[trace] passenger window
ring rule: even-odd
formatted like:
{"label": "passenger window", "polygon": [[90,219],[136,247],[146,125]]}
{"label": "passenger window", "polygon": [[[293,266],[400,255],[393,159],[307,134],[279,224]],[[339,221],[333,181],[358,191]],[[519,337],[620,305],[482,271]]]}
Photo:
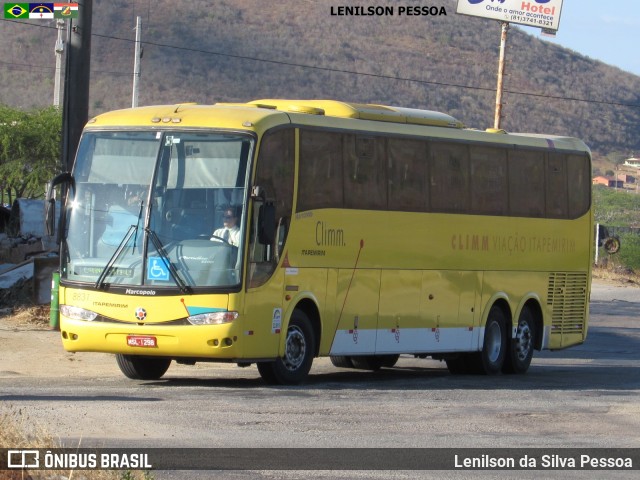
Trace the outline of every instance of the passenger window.
{"label": "passenger window", "polygon": [[552,218],[567,218],[568,214],[567,189],[567,177],[566,164],[564,161],[564,155],[560,154],[550,154],[547,160],[546,183],[546,205],[547,217]]}
{"label": "passenger window", "polygon": [[384,161],[385,155],[385,140],[380,137],[353,135],[345,135],[344,170],[344,203],[346,208],[374,210],[385,210],[387,206],[386,166]]}
{"label": "passenger window", "polygon": [[577,155],[568,155],[567,158],[569,185],[568,191],[569,197],[569,214],[570,218],[577,218],[585,214],[589,210],[591,186],[590,163],[588,157]]}
{"label": "passenger window", "polygon": [[464,145],[439,143],[432,143],[432,154],[430,174],[430,196],[432,210],[440,212],[469,212],[469,160],[468,147]]}
{"label": "passenger window", "polygon": [[306,130],[300,130],[300,157],[299,166],[300,170],[297,208],[297,212],[323,208],[343,208],[343,168],[342,164],[343,150],[343,134]]}
{"label": "passenger window", "polygon": [[509,152],[509,204],[510,214],[516,216],[541,218],[545,216],[545,167],[544,154],[540,152],[513,150]]}
{"label": "passenger window", "polygon": [[422,212],[428,210],[429,206],[428,183],[428,171],[427,142],[416,140],[391,138],[388,142],[388,188],[389,210]]}
{"label": "passenger window", "polygon": [[506,215],[508,210],[507,183],[507,168],[506,151],[494,148],[472,146],[470,150],[471,154],[471,208],[473,214],[494,215]]}

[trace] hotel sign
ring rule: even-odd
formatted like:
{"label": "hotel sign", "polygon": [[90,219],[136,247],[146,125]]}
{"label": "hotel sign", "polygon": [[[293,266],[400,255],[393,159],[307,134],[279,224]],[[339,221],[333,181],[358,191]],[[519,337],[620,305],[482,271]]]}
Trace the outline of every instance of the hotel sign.
{"label": "hotel sign", "polygon": [[531,26],[554,32],[558,30],[563,0],[458,0],[456,12],[462,14],[493,19],[505,22]]}

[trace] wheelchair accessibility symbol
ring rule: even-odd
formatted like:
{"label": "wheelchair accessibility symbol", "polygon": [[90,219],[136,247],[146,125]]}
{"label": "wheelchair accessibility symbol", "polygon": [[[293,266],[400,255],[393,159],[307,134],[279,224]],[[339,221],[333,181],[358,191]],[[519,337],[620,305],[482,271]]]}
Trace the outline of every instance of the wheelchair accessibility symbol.
{"label": "wheelchair accessibility symbol", "polygon": [[148,258],[147,273],[147,279],[150,280],[168,281],[170,277],[169,276],[169,270],[167,264],[163,258],[159,257],[152,257]]}

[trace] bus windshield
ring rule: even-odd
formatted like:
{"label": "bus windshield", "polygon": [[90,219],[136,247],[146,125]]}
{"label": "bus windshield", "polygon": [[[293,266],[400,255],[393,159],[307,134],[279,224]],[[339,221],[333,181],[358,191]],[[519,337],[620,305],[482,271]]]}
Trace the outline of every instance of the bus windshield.
{"label": "bus windshield", "polygon": [[239,286],[246,213],[247,170],[253,145],[252,137],[238,134],[173,131],[139,131],[85,131],[80,144],[74,170],[75,187],[67,204],[68,234],[65,239],[61,278],[70,281],[93,284],[100,289],[110,285],[168,287],[186,291],[193,287],[230,288]]}

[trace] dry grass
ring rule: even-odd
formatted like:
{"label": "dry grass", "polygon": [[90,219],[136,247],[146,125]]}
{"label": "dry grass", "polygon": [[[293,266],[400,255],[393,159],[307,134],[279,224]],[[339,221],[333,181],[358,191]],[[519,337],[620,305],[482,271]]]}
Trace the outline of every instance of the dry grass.
{"label": "dry grass", "polygon": [[618,266],[597,266],[593,268],[592,274],[592,278],[609,282],[620,284],[636,286],[640,286],[640,274],[637,273],[630,269]]}
{"label": "dry grass", "polygon": [[15,323],[19,325],[26,325],[49,326],[49,315],[50,309],[49,305],[40,305],[38,306],[20,306],[13,309],[11,316]]}
{"label": "dry grass", "polygon": [[[10,405],[3,406],[0,412],[0,445],[14,449],[45,449],[70,447],[63,444],[60,440],[55,438],[43,427],[30,419],[26,413],[20,408]],[[47,479],[66,480],[150,480],[154,478],[146,472],[138,471],[88,470],[0,470],[0,480],[43,480]]]}

